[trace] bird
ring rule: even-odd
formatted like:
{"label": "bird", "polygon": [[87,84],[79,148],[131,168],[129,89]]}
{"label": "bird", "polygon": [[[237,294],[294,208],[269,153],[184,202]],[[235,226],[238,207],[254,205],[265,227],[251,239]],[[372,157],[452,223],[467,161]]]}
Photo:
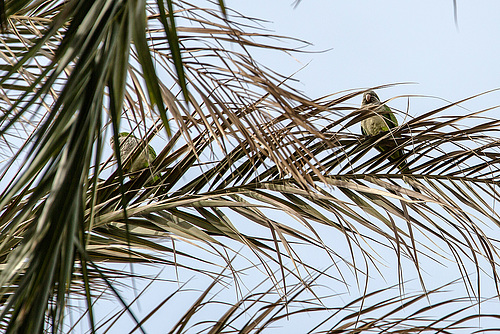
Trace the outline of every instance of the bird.
{"label": "bird", "polygon": [[[398,122],[394,114],[388,106],[384,104],[382,104],[378,96],[374,91],[371,90],[364,93],[361,105],[361,109],[367,109],[372,110],[373,116],[366,118],[361,121],[361,130],[363,135],[368,136],[375,136],[379,134],[388,132],[392,129],[398,126]],[[377,145],[376,149],[382,153],[392,151],[397,147],[397,143],[391,140],[386,140],[383,145],[381,144]],[[404,154],[403,149],[398,149],[387,158],[392,162],[400,161]],[[405,174],[409,173],[409,169],[407,165],[406,158],[397,166],[401,173]]]}
{"label": "bird", "polygon": [[[118,134],[118,137],[121,161],[126,164],[122,166],[125,173],[130,173],[129,177],[132,179],[136,177],[133,174],[133,173],[149,167],[156,158],[157,154],[151,145],[145,146],[144,141],[127,132],[122,132]],[[148,180],[148,184],[154,182],[160,177],[158,175],[154,175]],[[112,146],[114,154],[116,154],[114,144],[114,140],[113,136],[110,140],[111,148]],[[133,161],[127,161],[132,157]],[[142,150],[140,154],[138,150]]]}

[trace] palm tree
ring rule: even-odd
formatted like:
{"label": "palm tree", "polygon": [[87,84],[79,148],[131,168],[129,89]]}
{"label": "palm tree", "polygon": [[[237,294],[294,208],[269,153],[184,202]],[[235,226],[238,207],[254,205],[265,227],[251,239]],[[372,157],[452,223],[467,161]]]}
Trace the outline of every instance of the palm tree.
{"label": "palm tree", "polygon": [[[134,321],[134,328],[146,331],[148,322],[162,307],[183,308],[170,300],[189,293],[188,285],[175,282],[175,291],[162,295],[162,300],[139,315],[133,306],[149,288],[145,286],[131,298],[123,289],[146,283],[171,285],[159,276],[147,274],[145,268],[160,267],[179,281],[187,274],[207,278],[210,282],[167,330],[174,332],[260,331],[286,320],[317,313],[321,319],[308,326],[312,332],[397,331],[453,331],[482,317],[483,286],[497,286],[498,240],[484,231],[484,225],[494,230],[499,221],[494,206],[499,161],[497,133],[500,122],[483,109],[469,115],[441,116],[464,100],[427,111],[387,133],[372,137],[358,135],[359,122],[369,115],[358,108],[362,90],[311,99],[295,91],[288,77],[276,73],[252,59],[252,48],[291,52],[295,49],[276,46],[280,38],[260,29],[257,21],[210,1],[199,5],[184,1],[3,1],[4,32],[1,44],[2,137],[5,159],[1,173],[2,193],[0,199],[1,327],[9,333],[67,332],[86,321],[89,332],[111,329],[124,314]],[[126,161],[114,158],[108,141],[126,130],[154,146],[159,153],[149,167],[134,175],[126,174]],[[424,267],[451,261],[455,263],[466,292],[436,301],[432,297],[451,285],[429,288]],[[397,143],[396,149],[404,149],[411,175],[397,173],[398,161],[390,161],[372,148],[385,142]],[[373,290],[371,281],[382,272],[387,256],[397,281]],[[94,307],[105,297],[123,305],[122,311],[102,316]],[[334,285],[362,291],[359,297],[344,297],[339,307]],[[415,271],[422,291],[407,293],[406,271]],[[214,290],[232,285],[230,297]],[[252,278],[256,271],[261,274],[262,283]],[[151,172],[160,178],[151,183]]]}

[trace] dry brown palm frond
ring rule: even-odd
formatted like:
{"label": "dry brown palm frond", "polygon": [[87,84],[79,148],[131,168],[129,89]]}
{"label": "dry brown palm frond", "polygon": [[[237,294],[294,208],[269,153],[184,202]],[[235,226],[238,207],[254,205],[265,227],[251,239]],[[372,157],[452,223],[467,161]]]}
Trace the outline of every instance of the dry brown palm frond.
{"label": "dry brown palm frond", "polygon": [[[184,1],[164,2],[102,1],[22,1],[9,3],[7,33],[0,43],[1,98],[0,136],[10,155],[0,179],[4,185],[0,199],[0,275],[1,325],[9,331],[39,332],[48,320],[55,332],[63,325],[67,295],[85,295],[91,324],[94,287],[106,286],[128,310],[107,265],[129,263],[130,277],[135,275],[132,265],[156,264],[176,273],[183,271],[216,279],[219,268],[229,266],[231,278],[240,283],[240,270],[232,259],[234,253],[269,277],[279,297],[268,310],[279,308],[288,295],[301,288],[321,302],[308,280],[323,270],[308,257],[311,248],[336,269],[326,276],[332,283],[367,288],[372,276],[384,276],[385,264],[395,268],[402,292],[405,272],[414,269],[425,293],[407,302],[425,297],[427,263],[454,264],[471,296],[482,297],[482,280],[497,287],[498,237],[485,229],[497,229],[499,221],[495,208],[499,165],[498,138],[499,125],[494,108],[453,115],[456,106],[481,95],[421,112],[390,132],[369,138],[358,134],[357,126],[369,113],[358,109],[361,91],[334,94],[320,99],[308,99],[289,86],[291,78],[277,74],[251,58],[252,48],[289,52],[294,48],[279,46],[279,37],[260,29],[259,22],[228,10],[222,13],[208,1],[204,7]],[[126,129],[161,151],[148,167],[135,175],[125,174],[121,165],[116,166],[107,140]],[[340,327],[383,328],[385,318],[373,320],[346,316]],[[411,175],[397,173],[398,161],[387,160],[396,149],[404,149]],[[376,145],[395,142],[394,150],[376,155]],[[245,330],[254,330],[270,313],[246,324]],[[392,307],[397,301],[389,297],[384,305]],[[371,296],[368,290],[358,304]],[[278,313],[268,323],[283,316]],[[160,176],[150,183],[151,175]]]}
{"label": "dry brown palm frond", "polygon": [[[149,282],[137,296],[127,304],[129,311],[135,313],[136,323],[122,321],[127,311],[111,312],[100,320],[95,328],[100,331],[112,330],[118,323],[123,331],[156,329],[160,323],[168,333],[225,333],[230,332],[255,333],[292,328],[296,331],[311,333],[355,333],[359,332],[376,333],[382,332],[401,333],[437,333],[474,332],[480,323],[496,323],[499,317],[493,312],[488,311],[482,314],[477,314],[474,309],[479,303],[471,303],[469,298],[457,297],[455,290],[458,282],[451,282],[426,292],[413,292],[401,295],[396,285],[370,292],[361,297],[354,297],[333,292],[325,282],[324,276],[320,273],[305,279],[309,288],[318,291],[322,291],[322,299],[318,300],[303,283],[291,284],[286,295],[277,294],[275,288],[266,280],[256,282],[236,302],[228,298],[227,285],[230,281],[224,273],[208,282],[205,288],[193,287],[195,283],[191,281],[154,293],[159,296],[160,303],[141,312],[135,306],[139,297],[158,286],[157,277],[141,278]],[[83,326],[81,317],[72,327]],[[180,302],[188,294],[190,301],[186,303]],[[164,324],[165,314],[173,321]],[[484,304],[492,301],[494,298],[480,301]],[[489,326],[489,330],[496,331],[496,326]],[[429,298],[433,300],[433,306],[428,303]],[[177,310],[173,319],[173,309]]]}

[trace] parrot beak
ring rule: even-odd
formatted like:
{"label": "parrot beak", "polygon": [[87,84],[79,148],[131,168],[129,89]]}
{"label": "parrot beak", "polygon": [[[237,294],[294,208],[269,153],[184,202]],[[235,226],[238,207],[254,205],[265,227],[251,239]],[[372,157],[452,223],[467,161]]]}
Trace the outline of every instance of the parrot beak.
{"label": "parrot beak", "polygon": [[366,94],[365,99],[366,102],[369,103],[371,99],[371,94]]}

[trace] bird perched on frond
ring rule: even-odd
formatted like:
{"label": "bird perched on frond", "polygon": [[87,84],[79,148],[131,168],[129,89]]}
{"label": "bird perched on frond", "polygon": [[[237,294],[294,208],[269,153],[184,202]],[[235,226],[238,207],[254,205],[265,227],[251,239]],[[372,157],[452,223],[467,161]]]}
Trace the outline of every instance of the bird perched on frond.
{"label": "bird perched on frond", "polygon": [[[122,163],[126,164],[122,166],[125,173],[133,173],[149,167],[155,159],[157,155],[155,151],[151,145],[146,145],[144,141],[134,136],[127,132],[122,132],[118,134],[120,155]],[[159,178],[158,175],[154,175],[147,183],[154,182]],[[112,136],[110,143],[113,149],[113,153],[115,154],[114,139]],[[130,157],[134,158],[130,161],[126,162]],[[134,178],[133,174],[129,177]]]}
{"label": "bird perched on frond", "polygon": [[[363,134],[367,136],[374,136],[384,132],[388,132],[399,125],[394,114],[388,106],[384,104],[382,104],[377,94],[373,91],[368,91],[363,94],[363,99],[360,108],[372,110],[373,116],[366,118],[361,121],[361,129]],[[394,150],[397,146],[396,142],[389,139],[385,141],[383,145],[376,146],[376,149],[383,153]],[[404,154],[402,149],[397,149],[394,153],[390,155],[388,159],[392,162],[400,161]],[[399,170],[404,174],[409,173],[406,160],[402,160],[398,166]]]}

